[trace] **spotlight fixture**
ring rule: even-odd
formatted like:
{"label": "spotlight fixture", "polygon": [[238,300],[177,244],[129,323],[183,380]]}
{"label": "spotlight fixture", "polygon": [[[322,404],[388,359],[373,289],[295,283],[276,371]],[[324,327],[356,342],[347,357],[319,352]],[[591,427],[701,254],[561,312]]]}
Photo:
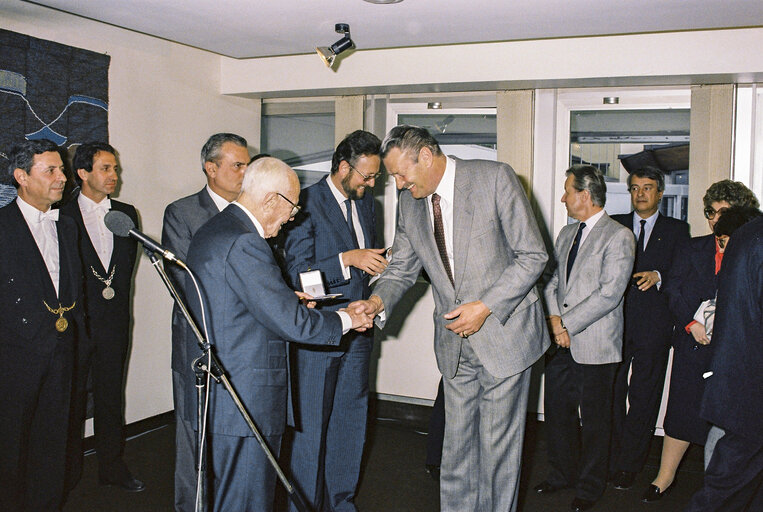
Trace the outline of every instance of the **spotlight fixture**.
{"label": "spotlight fixture", "polygon": [[328,47],[316,47],[316,51],[327,67],[331,68],[336,57],[341,53],[355,46],[354,43],[351,39],[349,25],[344,23],[337,23],[334,30],[338,33],[343,34],[343,37],[332,45]]}

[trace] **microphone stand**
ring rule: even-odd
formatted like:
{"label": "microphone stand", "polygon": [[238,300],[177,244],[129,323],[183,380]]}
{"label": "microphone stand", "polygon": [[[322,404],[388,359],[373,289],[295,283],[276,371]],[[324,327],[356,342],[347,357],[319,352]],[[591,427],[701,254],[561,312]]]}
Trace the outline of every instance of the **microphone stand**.
{"label": "microphone stand", "polygon": [[[193,361],[192,366],[195,374],[197,393],[197,463],[198,481],[196,508],[196,512],[206,512],[208,507],[208,500],[206,459],[204,457],[204,402],[206,383],[205,374],[209,374],[217,383],[222,383],[257,441],[297,509],[301,512],[311,512],[310,508],[306,505],[299,493],[283,472],[228,378],[223,367],[212,349],[212,345],[205,340],[189,312],[163,268],[159,263],[159,259],[152,250],[144,246],[144,251],[148,257],[191,328],[203,353],[200,357]],[[192,272],[180,259],[173,261],[190,273]]]}

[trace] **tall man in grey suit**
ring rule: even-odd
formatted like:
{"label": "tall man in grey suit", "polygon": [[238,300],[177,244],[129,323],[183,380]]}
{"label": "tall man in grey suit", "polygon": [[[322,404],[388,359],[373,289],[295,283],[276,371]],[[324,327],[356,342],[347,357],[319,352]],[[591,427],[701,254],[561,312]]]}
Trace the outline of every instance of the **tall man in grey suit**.
{"label": "tall man in grey suit", "polygon": [[446,422],[440,482],[441,510],[461,512],[482,510],[509,511],[516,510],[531,365],[543,354],[549,344],[542,308],[534,286],[548,259],[535,219],[519,180],[510,166],[501,163],[445,157],[435,139],[424,129],[408,126],[394,127],[383,141],[381,153],[387,171],[395,178],[400,194],[397,226],[390,265],[376,285],[373,296],[357,305],[371,314],[390,312],[424,267],[431,280],[435,299],[435,355],[444,381]]}
{"label": "tall man in grey suit", "polygon": [[[368,405],[368,371],[373,338],[372,331],[359,333],[354,331],[343,337],[338,349],[294,344],[290,348],[295,407],[295,426],[290,464],[293,480],[315,511],[356,511],[354,501],[365,440]],[[331,173],[302,192],[303,212],[286,228],[285,257],[288,274],[294,288],[300,287],[299,274],[309,270],[320,270],[327,286],[326,293],[341,293],[343,297],[319,309],[334,311],[346,306],[350,301],[369,298],[369,276],[381,273],[387,265],[383,248],[376,248],[373,194],[368,190],[374,186],[380,164],[379,152],[381,141],[371,133],[359,129],[341,140],[333,155]]]}
{"label": "tall man in grey suit", "polygon": [[[580,221],[563,227],[556,241],[555,254],[558,265],[545,291],[550,326],[556,345],[546,358],[544,405],[550,471],[547,479],[534,489],[538,494],[547,494],[566,487],[575,487],[576,495],[570,506],[573,511],[589,510],[602,495],[606,487],[608,452],[611,429],[613,386],[617,365],[621,360],[623,325],[623,296],[631,275],[635,253],[635,240],[631,231],[609,217],[603,209],[606,201],[606,187],[603,176],[595,167],[588,165],[575,165],[567,170],[562,199],[570,217]],[[579,420],[578,408],[582,419],[582,432],[578,439]]]}
{"label": "tall man in grey suit", "polygon": [[[163,223],[162,244],[174,252],[181,260],[185,260],[193,236],[200,227],[239,196],[245,169],[250,161],[245,138],[229,133],[218,133],[210,137],[201,149],[201,164],[208,184],[199,192],[171,203],[165,210]],[[192,390],[184,389],[183,373],[191,372],[191,362],[187,352],[195,353],[196,340],[179,308],[174,306],[172,320],[172,350],[173,396],[176,419],[175,504],[175,510],[185,512],[195,510],[196,479],[195,468],[195,402],[187,403],[185,397],[193,395]],[[185,274],[177,265],[167,265],[168,274],[180,296],[184,297]]]}

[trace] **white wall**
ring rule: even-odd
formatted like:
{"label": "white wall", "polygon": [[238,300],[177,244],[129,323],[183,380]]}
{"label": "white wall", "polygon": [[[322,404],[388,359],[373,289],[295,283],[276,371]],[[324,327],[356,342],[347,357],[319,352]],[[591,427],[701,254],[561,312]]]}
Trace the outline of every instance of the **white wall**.
{"label": "white wall", "polygon": [[[1,28],[110,55],[109,88],[109,123],[110,141],[120,153],[123,180],[118,199],[134,204],[140,212],[143,231],[158,239],[160,235],[164,207],[173,200],[196,191],[205,183],[199,161],[200,148],[210,134],[220,131],[232,131],[259,145],[259,101],[220,96],[220,56],[15,0],[8,0],[0,6]],[[171,300],[146,257],[142,256],[137,272],[135,287],[133,346],[127,381],[126,421],[131,422],[158,414],[172,409],[170,362],[170,324]]]}

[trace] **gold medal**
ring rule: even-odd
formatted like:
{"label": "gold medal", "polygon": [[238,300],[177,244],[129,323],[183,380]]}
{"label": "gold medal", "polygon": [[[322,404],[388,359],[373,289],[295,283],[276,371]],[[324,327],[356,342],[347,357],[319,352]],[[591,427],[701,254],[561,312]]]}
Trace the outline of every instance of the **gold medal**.
{"label": "gold medal", "polygon": [[108,286],[102,290],[102,295],[104,299],[109,300],[113,299],[115,295],[115,292],[113,288],[109,286]]}
{"label": "gold medal", "polygon": [[59,307],[55,309],[51,308],[44,300],[43,303],[51,314],[59,315],[59,318],[55,322],[55,327],[58,332],[61,333],[65,332],[67,329],[69,324],[67,319],[63,316],[65,312],[67,312],[74,308],[76,304],[76,300],[72,305],[68,307],[64,307],[59,302]]}
{"label": "gold medal", "polygon": [[68,327],[68,323],[67,319],[62,316],[56,320],[55,325],[57,331],[62,333],[66,331]]}

